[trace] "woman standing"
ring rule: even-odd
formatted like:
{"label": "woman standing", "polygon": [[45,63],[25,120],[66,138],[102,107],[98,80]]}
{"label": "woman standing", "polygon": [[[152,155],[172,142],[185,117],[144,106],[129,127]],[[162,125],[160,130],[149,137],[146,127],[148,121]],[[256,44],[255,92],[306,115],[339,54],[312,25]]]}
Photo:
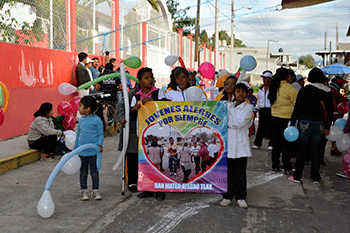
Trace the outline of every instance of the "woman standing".
{"label": "woman standing", "polygon": [[271,105],[271,112],[272,118],[271,122],[272,128],[272,141],[273,145],[272,154],[272,171],[273,173],[281,171],[280,168],[280,155],[282,151],[282,161],[284,168],[284,174],[288,175],[292,175],[292,167],[290,161],[291,156],[290,149],[290,143],[285,139],[283,135],[284,131],[288,126],[298,92],[296,90],[291,84],[294,78],[287,69],[283,68],[278,68],[276,72],[271,81],[268,98],[269,98]]}
{"label": "woman standing", "polygon": [[50,156],[52,156],[54,151],[58,144],[57,136],[65,137],[62,131],[56,129],[52,120],[53,113],[52,104],[50,103],[43,103],[40,107],[38,111],[36,111],[34,115],[35,119],[31,124],[29,130],[27,140],[30,148],[33,149],[42,150],[41,160],[43,160]]}
{"label": "woman standing", "polygon": [[318,183],[321,178],[319,172],[321,159],[320,154],[321,140],[323,135],[327,136],[332,122],[333,114],[333,100],[330,88],[323,84],[325,78],[323,72],[318,68],[314,68],[309,72],[308,81],[311,83],[301,89],[297,97],[291,120],[291,124],[293,127],[298,119],[299,139],[297,142],[296,165],[296,170],[293,176],[289,177],[289,181],[300,182],[305,164],[305,159],[308,153],[311,160],[311,178],[314,183]]}
{"label": "woman standing", "polygon": [[180,153],[181,155],[181,159],[180,161],[184,177],[183,183],[186,183],[189,179],[189,175],[190,177],[192,167],[191,156],[191,150],[188,146],[187,142],[185,142],[182,149]]}

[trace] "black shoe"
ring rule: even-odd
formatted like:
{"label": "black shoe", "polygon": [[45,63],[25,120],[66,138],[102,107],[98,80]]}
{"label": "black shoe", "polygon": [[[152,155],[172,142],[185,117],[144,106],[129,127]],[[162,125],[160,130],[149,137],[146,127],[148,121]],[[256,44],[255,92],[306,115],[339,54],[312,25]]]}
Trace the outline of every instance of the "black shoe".
{"label": "black shoe", "polygon": [[153,197],[154,196],[154,192],[151,192],[146,191],[142,192],[142,193],[137,195],[138,198],[142,198]]}
{"label": "black shoe", "polygon": [[160,192],[162,193],[156,192],[155,197],[157,201],[161,201],[165,200],[165,195],[166,197],[165,193]]}
{"label": "black shoe", "polygon": [[330,152],[332,156],[342,156],[342,153],[337,149],[331,149],[331,152]]}
{"label": "black shoe", "polygon": [[132,184],[128,186],[129,191],[133,193],[136,192],[137,192],[137,185],[136,184]]}

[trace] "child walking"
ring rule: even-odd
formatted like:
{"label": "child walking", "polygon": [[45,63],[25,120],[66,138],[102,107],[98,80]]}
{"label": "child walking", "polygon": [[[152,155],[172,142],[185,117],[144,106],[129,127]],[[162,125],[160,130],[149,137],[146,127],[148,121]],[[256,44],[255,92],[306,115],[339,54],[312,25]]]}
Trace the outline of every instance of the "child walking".
{"label": "child walking", "polygon": [[[102,108],[98,107],[98,104],[95,99],[91,96],[86,96],[81,99],[79,108],[79,112],[83,117],[79,121],[74,149],[75,149],[85,144],[90,144],[88,143],[96,144],[100,148],[100,152],[104,151],[103,150],[102,145],[103,145],[104,135],[102,117]],[[92,181],[93,190],[92,195],[95,200],[101,200],[102,198],[99,192],[99,175],[96,163],[97,159],[97,155],[95,150],[91,149],[89,150],[85,150],[79,154],[82,163],[80,171],[81,200],[85,201],[89,200],[88,192],[87,187],[87,179],[89,167]],[[94,115],[96,114],[100,116]]]}
{"label": "child walking", "polygon": [[231,204],[234,196],[238,206],[242,208],[247,208],[248,206],[245,200],[247,195],[247,183],[246,178],[247,158],[252,156],[249,140],[248,133],[254,110],[254,106],[247,102],[246,98],[248,89],[246,85],[241,82],[234,87],[234,92],[235,102],[228,102],[228,150],[227,169],[228,172],[227,177],[227,184],[228,182],[227,193],[223,194],[223,199],[220,204],[222,206],[227,206]]}

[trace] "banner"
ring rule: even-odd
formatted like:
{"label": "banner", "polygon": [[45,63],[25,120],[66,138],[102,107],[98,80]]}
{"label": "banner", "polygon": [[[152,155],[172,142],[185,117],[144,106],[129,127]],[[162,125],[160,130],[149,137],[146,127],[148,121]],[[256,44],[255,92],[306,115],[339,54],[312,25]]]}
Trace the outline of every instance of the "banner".
{"label": "banner", "polygon": [[[138,112],[139,160],[139,167],[138,190],[143,191],[176,192],[224,193],[227,189],[227,101],[188,102],[188,101],[181,102],[159,101],[151,101],[141,107]],[[208,150],[218,152],[210,154]]]}

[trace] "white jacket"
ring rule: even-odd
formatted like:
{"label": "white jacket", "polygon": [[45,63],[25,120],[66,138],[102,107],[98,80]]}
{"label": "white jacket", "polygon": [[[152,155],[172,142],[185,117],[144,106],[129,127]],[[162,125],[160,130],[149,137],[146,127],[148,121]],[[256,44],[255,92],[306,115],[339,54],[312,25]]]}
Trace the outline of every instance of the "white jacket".
{"label": "white jacket", "polygon": [[[183,92],[177,85],[177,90],[173,90],[170,88],[168,88],[165,92],[165,98],[171,101],[187,101],[186,98],[186,93],[188,89],[185,89]],[[203,91],[201,98],[201,101],[207,101],[207,99]]]}
{"label": "white jacket", "polygon": [[249,135],[249,129],[251,122],[254,110],[254,106],[246,102],[236,106],[236,102],[228,103],[228,157],[233,159],[245,157],[250,157],[252,156],[250,143],[248,133]]}
{"label": "white jacket", "polygon": [[259,110],[261,108],[271,108],[271,104],[269,99],[267,97],[269,93],[269,88],[265,93],[265,88],[261,88],[263,89],[259,89],[258,94],[258,102],[256,106],[256,109]]}

